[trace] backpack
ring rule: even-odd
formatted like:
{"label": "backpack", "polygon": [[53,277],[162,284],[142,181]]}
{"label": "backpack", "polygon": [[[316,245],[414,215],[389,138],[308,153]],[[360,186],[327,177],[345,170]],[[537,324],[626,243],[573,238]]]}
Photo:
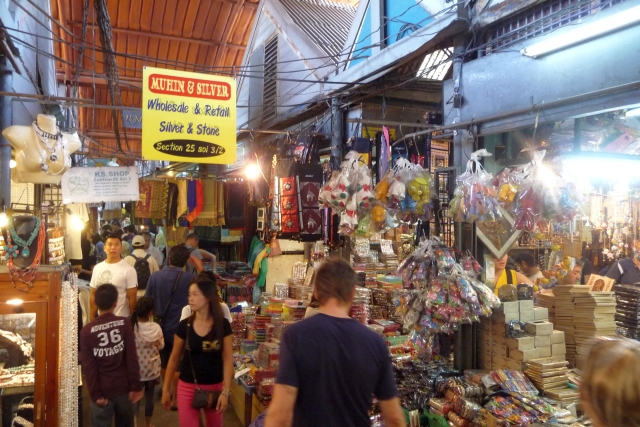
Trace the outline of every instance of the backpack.
{"label": "backpack", "polygon": [[147,284],[151,274],[150,270],[150,266],[148,260],[150,256],[148,253],[144,258],[139,258],[134,255],[131,255],[135,260],[134,268],[136,272],[137,276],[138,284],[138,289],[146,289]]}

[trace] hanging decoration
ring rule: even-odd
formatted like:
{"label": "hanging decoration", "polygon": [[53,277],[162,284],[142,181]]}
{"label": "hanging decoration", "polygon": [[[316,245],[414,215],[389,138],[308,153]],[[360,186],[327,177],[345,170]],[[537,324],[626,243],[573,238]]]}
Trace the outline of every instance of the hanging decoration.
{"label": "hanging decoration", "polygon": [[492,184],[492,175],[486,171],[480,163],[480,158],[492,155],[487,150],[483,149],[473,152],[467,164],[466,172],[456,178],[457,185],[454,192],[454,197],[451,201],[449,214],[455,221],[472,223],[486,221],[494,221],[502,216],[496,196],[496,191]]}
{"label": "hanging decoration", "polygon": [[[78,427],[78,394],[79,373],[77,368],[78,364],[78,351],[60,351],[59,358],[58,376],[60,380],[59,385],[58,408],[59,414],[58,427]],[[69,272],[69,280],[62,283],[61,288],[59,336],[59,349],[70,349],[77,348],[78,342],[78,330],[77,326],[78,312],[78,296],[77,275]]]}
{"label": "hanging decoration", "polygon": [[490,315],[493,309],[499,307],[500,301],[489,288],[477,279],[481,269],[480,265],[470,254],[466,254],[458,264],[452,251],[435,238],[425,241],[408,257],[399,266],[396,274],[403,278],[403,287],[411,290],[397,296],[394,302],[400,315],[404,316],[404,328],[415,329],[424,341],[428,341],[428,337],[435,333],[452,333],[462,324],[478,321],[480,316]]}
{"label": "hanging decoration", "polygon": [[[33,285],[41,261],[43,248],[46,235],[44,223],[38,218],[34,217],[36,225],[33,232],[28,241],[32,243],[36,236],[38,237],[37,244],[37,250],[32,264],[26,268],[17,268],[14,263],[14,258],[17,258],[17,251],[12,249],[13,247],[11,242],[5,248],[8,255],[7,262],[9,274],[14,288],[23,292],[29,292]],[[27,254],[29,254],[28,245],[24,240],[20,239],[19,244],[26,243]],[[10,229],[10,235],[18,237],[12,227]],[[15,282],[16,279],[25,286],[17,286]],[[27,257],[30,255],[21,255]],[[23,249],[22,254],[26,251]]]}
{"label": "hanging decoration", "polygon": [[321,207],[331,208],[334,214],[340,215],[340,234],[345,235],[355,234],[369,237],[372,233],[380,233],[398,226],[401,222],[413,223],[419,219],[428,220],[431,216],[431,199],[435,192],[432,178],[429,172],[403,158],[398,159],[395,164],[374,188],[369,167],[358,161],[360,154],[354,151],[348,153],[339,171],[334,171],[330,179],[320,192],[319,199]]}

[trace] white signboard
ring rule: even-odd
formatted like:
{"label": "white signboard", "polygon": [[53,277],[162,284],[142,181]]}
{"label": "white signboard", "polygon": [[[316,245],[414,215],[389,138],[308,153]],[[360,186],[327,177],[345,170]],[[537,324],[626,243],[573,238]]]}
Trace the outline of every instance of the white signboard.
{"label": "white signboard", "polygon": [[126,202],[139,200],[139,191],[137,167],[75,167],[68,170],[63,176],[61,182],[63,204],[76,203]]}

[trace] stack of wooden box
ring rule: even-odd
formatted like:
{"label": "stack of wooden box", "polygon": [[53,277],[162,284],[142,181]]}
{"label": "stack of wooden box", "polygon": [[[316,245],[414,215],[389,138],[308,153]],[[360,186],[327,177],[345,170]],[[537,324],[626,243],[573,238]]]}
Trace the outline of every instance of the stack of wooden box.
{"label": "stack of wooden box", "polygon": [[603,336],[616,336],[616,330],[615,316],[616,308],[616,301],[614,292],[588,292],[574,295],[574,319],[576,347],[576,368],[581,369],[587,357],[591,341],[595,338]]}

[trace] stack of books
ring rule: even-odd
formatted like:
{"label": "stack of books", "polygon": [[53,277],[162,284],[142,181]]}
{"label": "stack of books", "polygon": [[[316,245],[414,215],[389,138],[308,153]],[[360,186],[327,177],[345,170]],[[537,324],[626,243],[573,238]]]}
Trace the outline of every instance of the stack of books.
{"label": "stack of books", "polygon": [[590,292],[584,294],[576,295],[574,299],[574,314],[576,349],[576,368],[581,369],[587,357],[591,342],[595,338],[603,336],[616,336],[616,324],[614,319],[616,308],[615,292]]}
{"label": "stack of books", "polygon": [[574,304],[573,299],[575,293],[589,292],[589,288],[581,285],[564,285],[553,288],[555,300],[554,311],[555,322],[554,323],[555,329],[565,332],[566,352],[566,357],[569,362],[575,366],[576,360],[576,346],[574,320]]}
{"label": "stack of books", "polygon": [[548,312],[548,318],[550,322],[556,324],[555,315],[555,298],[553,294],[548,294],[540,293],[536,295],[536,301],[535,306],[538,307],[547,308]]}
{"label": "stack of books", "polygon": [[640,288],[630,285],[617,285],[614,289],[616,296],[616,309],[615,320],[617,328],[617,335],[629,338],[636,340],[640,340]]}
{"label": "stack of books", "polygon": [[[526,374],[536,387],[540,391],[545,393],[545,395],[551,392],[561,395],[572,390],[567,385],[569,378],[568,374],[567,361],[559,361],[550,357],[549,359],[538,359],[530,361],[527,365]],[[575,397],[567,397],[565,394],[564,399],[572,399]]]}

